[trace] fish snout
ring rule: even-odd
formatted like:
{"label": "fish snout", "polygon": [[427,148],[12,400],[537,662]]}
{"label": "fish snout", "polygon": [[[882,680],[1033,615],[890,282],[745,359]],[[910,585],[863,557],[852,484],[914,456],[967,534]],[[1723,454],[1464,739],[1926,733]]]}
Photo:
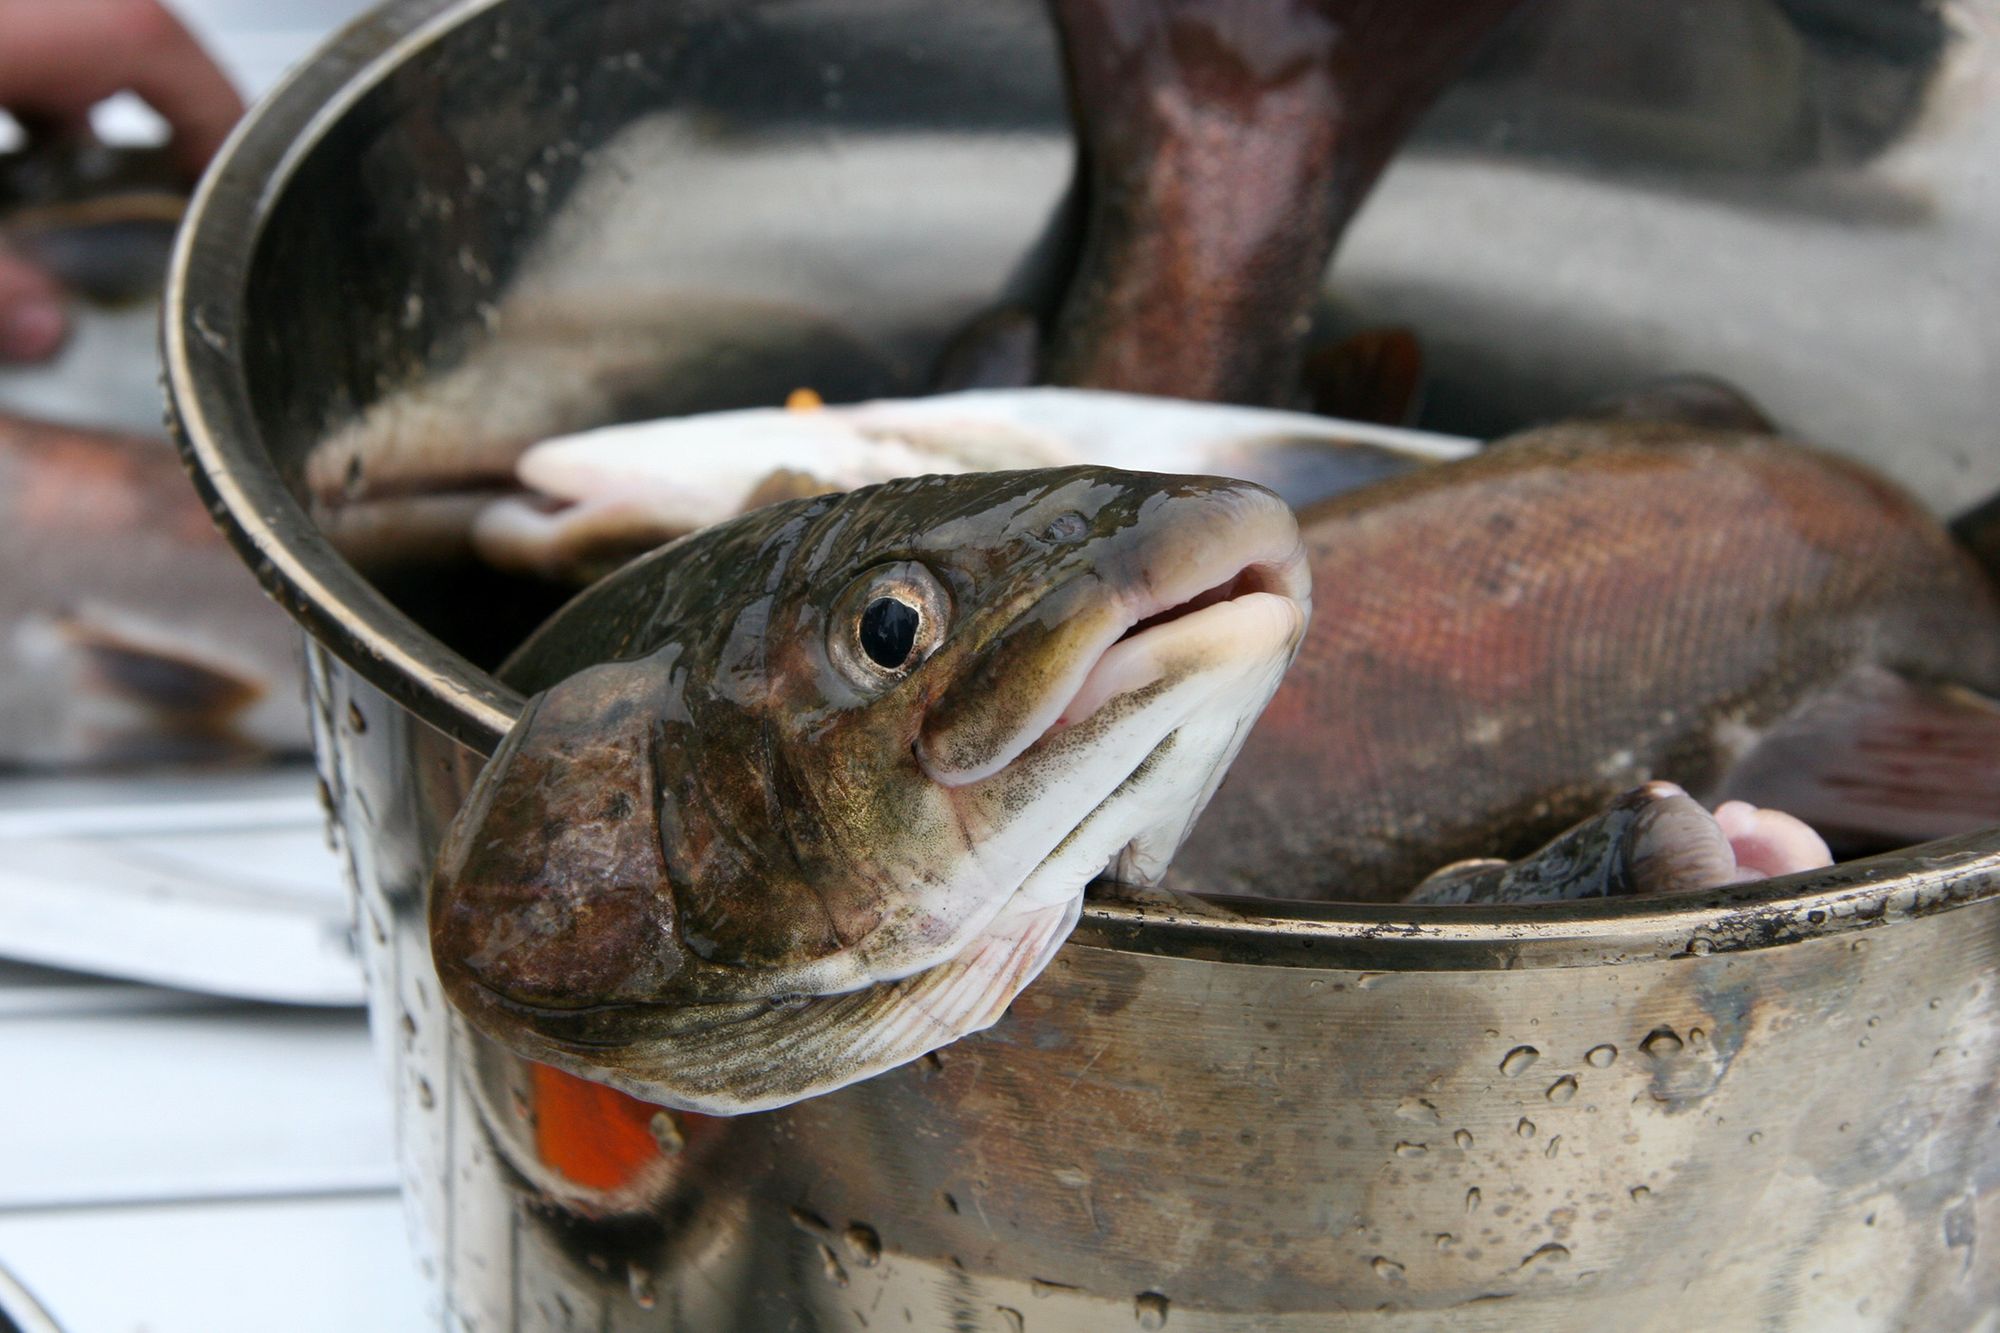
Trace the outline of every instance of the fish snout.
{"label": "fish snout", "polygon": [[919,743],[919,756],[931,778],[949,787],[977,782],[1000,771],[1058,725],[1073,723],[1105,700],[1151,683],[1154,676],[1141,669],[1168,640],[1188,641],[1197,614],[1256,632],[1223,635],[1214,652],[1287,657],[1298,647],[1310,609],[1310,572],[1296,518],[1278,495],[1251,483],[1213,478],[1134,475],[1132,485],[1150,487],[1123,527],[1090,535],[1080,567],[1020,616],[929,712]]}

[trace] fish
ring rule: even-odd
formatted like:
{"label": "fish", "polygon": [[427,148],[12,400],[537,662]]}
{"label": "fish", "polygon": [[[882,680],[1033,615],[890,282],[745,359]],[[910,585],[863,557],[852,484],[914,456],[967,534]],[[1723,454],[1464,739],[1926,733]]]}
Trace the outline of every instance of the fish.
{"label": "fish", "polygon": [[1294,514],[1274,493],[1238,481],[1078,467],[914,478],[769,505],[671,543],[583,591],[503,664],[501,677],[531,698],[473,786],[441,845],[430,884],[430,944],[444,990],[473,1027],[517,1054],[664,1106],[723,1115],[766,1108],[841,1087],[992,1024],[1070,933],[1089,882],[1155,883],[1291,660],[1310,616],[1310,590]]}
{"label": "fish", "polygon": [[1263,6],[1216,0],[1053,0],[1079,149],[1082,234],[1040,369],[1049,383],[1260,406],[1288,407],[1302,396],[1301,352],[1323,275],[1342,232],[1417,119],[1519,0],[1295,0]]}
{"label": "fish", "polygon": [[1475,858],[1445,866],[1427,876],[1402,901],[1421,905],[1514,904],[1569,901],[1598,897],[1652,897],[1693,892],[1824,868],[1832,864],[1831,850],[1816,832],[1791,814],[1730,800],[1710,813],[1676,784],[1655,779],[1615,798],[1607,807],[1520,859]]}
{"label": "fish", "polygon": [[1891,482],[1859,464],[1766,433],[1720,431],[1671,420],[1560,423],[1496,443],[1477,456],[1382,481],[1301,512],[1318,611],[1296,662],[1179,855],[1166,883],[1183,892],[1394,902],[1437,868],[1468,858],[1519,858],[1632,788],[1655,778],[1675,782],[1704,804],[1733,799],[1794,814],[1845,851],[1880,849],[2000,824],[2000,594],[1933,516]]}
{"label": "fish", "polygon": [[301,632],[266,595],[217,530],[168,442],[58,426],[0,414],[0,564],[8,573],[0,583],[0,768],[39,770],[240,762],[305,753],[309,748]]}
{"label": "fish", "polygon": [[915,399],[883,399],[838,406],[746,409],[616,425],[546,440],[529,447],[515,466],[526,495],[492,498],[472,522],[472,546],[493,567],[556,581],[586,583],[647,550],[787,492],[843,490],[903,476],[1085,464],[1230,477],[1266,486],[1296,507],[1428,464],[1469,455],[1477,445],[1456,437],[1328,419],[1314,415],[1098,391],[1042,387],[958,392]]}

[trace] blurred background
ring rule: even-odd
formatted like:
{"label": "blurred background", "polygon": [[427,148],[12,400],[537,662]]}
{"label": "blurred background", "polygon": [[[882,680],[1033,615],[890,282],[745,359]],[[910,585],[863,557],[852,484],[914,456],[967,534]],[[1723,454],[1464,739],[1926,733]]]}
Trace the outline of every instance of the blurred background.
{"label": "blurred background", "polygon": [[[224,1333],[228,1330],[390,1330],[420,1326],[424,1301],[396,1195],[392,1102],[369,1046],[345,891],[325,838],[311,765],[300,758],[272,765],[210,767],[162,778],[122,765],[33,765],[0,772],[0,1063],[9,1095],[0,1100],[0,1264],[65,1330]],[[28,418],[159,442],[157,460],[142,455],[145,485],[187,488],[162,430],[153,302],[73,307],[70,341],[50,365],[0,368],[0,420]],[[168,0],[252,102],[365,3],[360,0]],[[166,129],[138,99],[124,94],[97,108],[92,125],[108,144],[157,145]],[[22,147],[20,127],[0,115],[0,155]],[[14,560],[0,602],[35,577]],[[39,705],[0,689],[0,703],[18,717]]]}

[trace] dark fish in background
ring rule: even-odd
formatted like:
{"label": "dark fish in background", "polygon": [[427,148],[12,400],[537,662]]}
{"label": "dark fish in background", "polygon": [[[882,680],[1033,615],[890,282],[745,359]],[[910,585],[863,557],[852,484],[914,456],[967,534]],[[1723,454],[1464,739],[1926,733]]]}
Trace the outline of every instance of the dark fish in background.
{"label": "dark fish in background", "polygon": [[300,631],[266,596],[211,522],[168,443],[82,431],[0,416],[0,626],[0,766],[34,768],[227,761],[306,750],[309,738],[303,697]]}
{"label": "dark fish in background", "polygon": [[1795,814],[1845,850],[1881,849],[2000,822],[2000,597],[1939,523],[1890,482],[1855,464],[1765,435],[1715,433],[1673,423],[1583,422],[1527,433],[1458,463],[1416,471],[1327,502],[1300,516],[1313,570],[1317,613],[1299,658],[1174,867],[1176,888],[1333,899],[1396,899],[1436,868],[1465,858],[1522,856],[1639,783],[1666,778],[1706,803],[1732,797]]}
{"label": "dark fish in background", "polygon": [[1080,184],[1085,216],[1080,254],[1053,328],[1043,373],[1052,383],[1257,405],[1288,406],[1300,397],[1300,351],[1320,282],[1341,233],[1418,117],[1519,0],[1280,0],[1260,5],[1211,0],[1055,0],[1080,151]]}
{"label": "dark fish in background", "polygon": [[[972,320],[947,346],[933,374],[936,389],[1015,387],[1034,382],[1259,406],[1302,407],[1349,419],[1399,425],[1412,419],[1421,393],[1422,349],[1409,329],[1362,329],[1305,352],[1324,273],[1342,233],[1413,125],[1519,0],[1290,0],[1250,5],[1210,0],[1054,0],[1080,157],[1072,195],[1056,227],[1065,243],[1049,245],[1036,264],[1045,298],[1021,296]],[[1039,326],[1028,309],[1036,304],[1053,307]]]}

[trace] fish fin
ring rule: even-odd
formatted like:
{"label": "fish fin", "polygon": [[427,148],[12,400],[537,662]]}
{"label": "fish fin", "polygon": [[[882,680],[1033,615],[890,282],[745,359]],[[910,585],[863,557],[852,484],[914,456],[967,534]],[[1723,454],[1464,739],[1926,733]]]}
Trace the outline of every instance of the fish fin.
{"label": "fish fin", "polygon": [[653,1014],[647,1034],[615,1050],[593,1050],[586,1059],[553,1047],[536,1057],[603,1080],[640,1098],[687,1110],[725,1115],[775,1108],[838,1089],[895,1067],[996,1023],[1016,995],[1046,966],[1079,919],[1081,895],[1065,903],[1005,914],[954,958],[906,978],[836,995],[811,997],[792,1002],[760,1001],[687,1007]]}
{"label": "fish fin", "polygon": [[1701,428],[1762,435],[1777,434],[1777,427],[1762,406],[1745,391],[1718,377],[1696,373],[1684,373],[1651,379],[1628,390],[1593,401],[1574,415],[1578,419],[1609,421],[1644,421],[1674,423]]}
{"label": "fish fin", "polygon": [[100,621],[73,616],[56,624],[57,633],[83,663],[85,682],[105,693],[178,723],[199,726],[220,725],[248,708],[267,693],[267,683],[248,676],[234,666],[205,656],[162,635],[150,635]]}
{"label": "fish fin", "polygon": [[1159,884],[1148,885],[1130,884],[1110,879],[1098,879],[1088,889],[1089,900],[1125,903],[1141,907],[1148,907],[1206,920],[1239,921],[1244,918],[1241,913],[1199,894]]}
{"label": "fish fin", "polygon": [[534,1145],[538,1161],[578,1188],[607,1193],[630,1188],[641,1181],[664,1156],[660,1140],[651,1127],[661,1108],[603,1084],[590,1081],[537,1062],[526,1062],[532,1097]]}
{"label": "fish fin", "polygon": [[1878,667],[1856,672],[1838,687],[1772,727],[1732,769],[1717,795],[1781,809],[1808,823],[1838,847],[1865,848],[1898,845],[1957,835],[2000,823],[2000,701],[1956,685],[1921,682]]}

